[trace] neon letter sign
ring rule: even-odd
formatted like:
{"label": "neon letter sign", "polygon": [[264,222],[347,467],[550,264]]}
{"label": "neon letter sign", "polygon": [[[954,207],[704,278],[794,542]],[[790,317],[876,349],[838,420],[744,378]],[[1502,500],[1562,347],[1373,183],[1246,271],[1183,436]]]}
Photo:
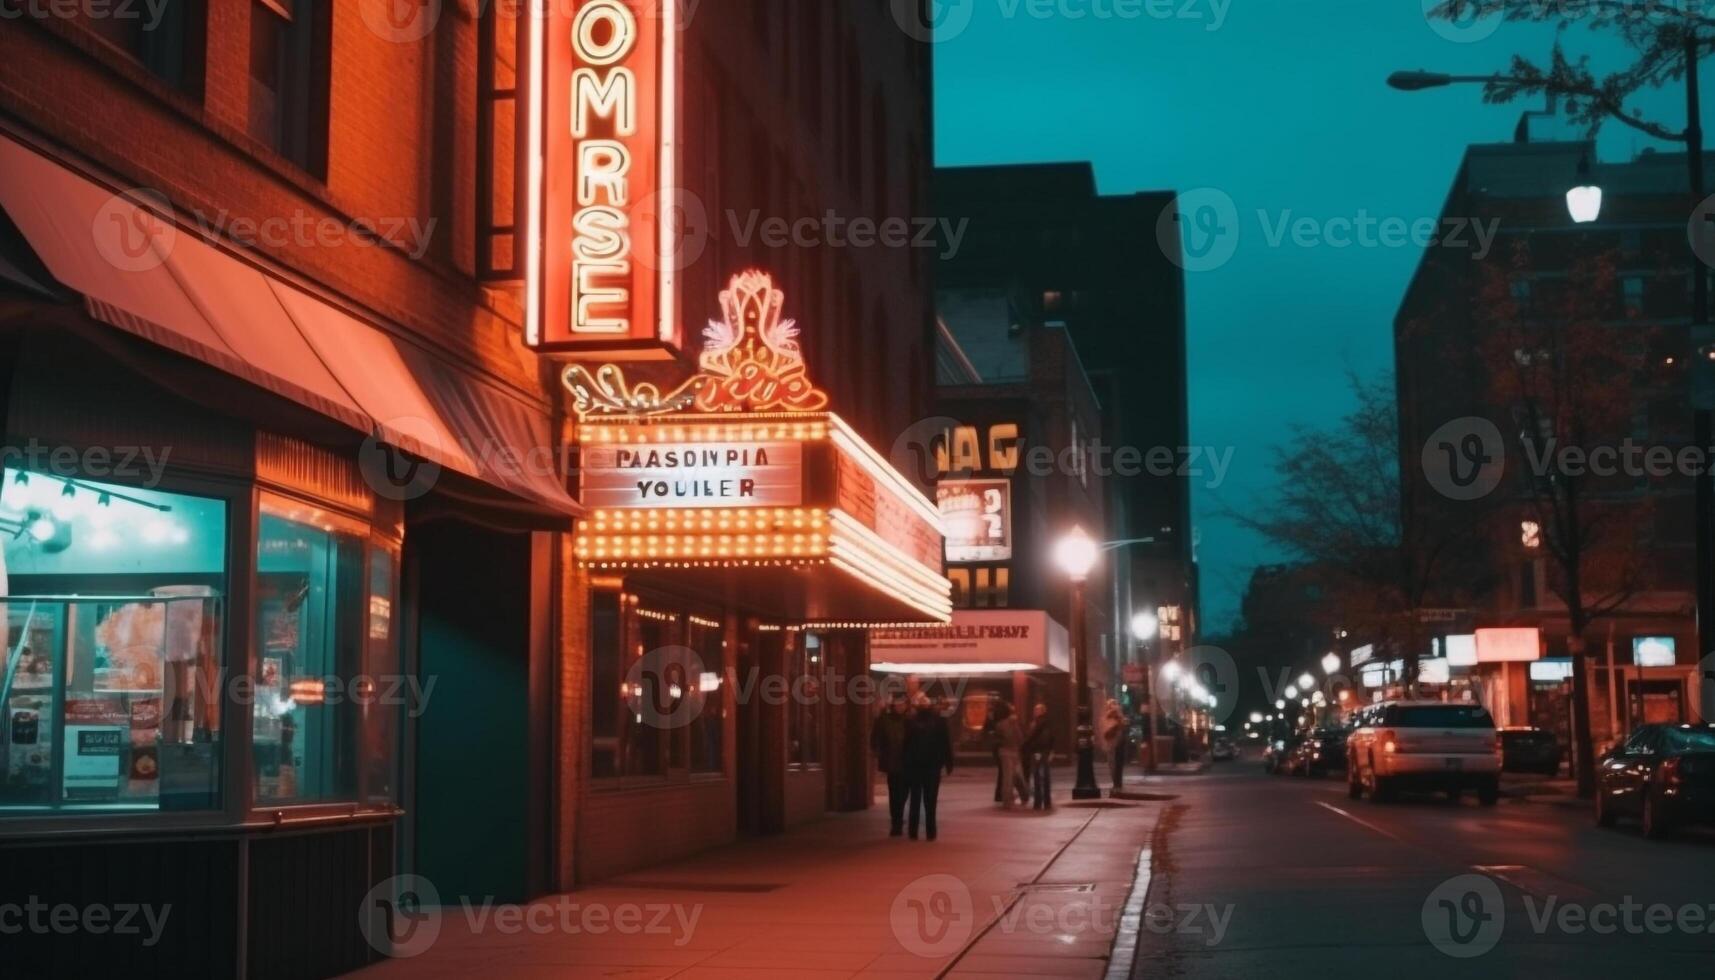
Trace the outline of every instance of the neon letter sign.
{"label": "neon letter sign", "polygon": [[526,231],[527,305],[526,340],[533,348],[553,352],[591,351],[618,358],[666,357],[678,344],[673,269],[659,257],[674,196],[677,80],[677,3],[654,0],[564,0],[531,6],[531,107],[528,162],[530,169],[529,227]]}

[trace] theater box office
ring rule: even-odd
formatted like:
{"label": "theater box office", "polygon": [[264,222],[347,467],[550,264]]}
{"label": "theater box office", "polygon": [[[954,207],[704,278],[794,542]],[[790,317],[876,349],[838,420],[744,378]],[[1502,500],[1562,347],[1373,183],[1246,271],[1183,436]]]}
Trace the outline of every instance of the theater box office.
{"label": "theater box office", "polygon": [[[770,833],[828,811],[866,807],[871,795],[866,735],[875,699],[868,686],[868,629],[890,624],[947,622],[951,587],[942,573],[940,519],[932,504],[828,408],[828,398],[806,378],[795,324],[783,315],[787,298],[766,273],[736,275],[720,298],[723,318],[708,328],[695,375],[677,386],[631,381],[620,367],[574,364],[564,372],[579,418],[579,487],[589,516],[577,526],[576,558],[591,577],[590,724],[591,785],[579,822],[580,875],[593,878],[664,860],[747,833]],[[667,808],[696,818],[663,822],[646,818]]]}
{"label": "theater box office", "polygon": [[[0,417],[4,432],[0,498],[0,613],[6,624],[0,695],[0,901],[172,907],[154,944],[110,934],[7,936],[6,968],[27,975],[331,976],[379,958],[357,914],[370,890],[404,870],[435,877],[449,891],[518,900],[548,889],[552,859],[549,707],[554,531],[569,531],[578,508],[555,472],[498,463],[559,443],[548,404],[289,273],[200,237],[191,221],[125,195],[102,175],[23,136],[1,132]],[[102,215],[144,236],[128,262],[100,252]]]}

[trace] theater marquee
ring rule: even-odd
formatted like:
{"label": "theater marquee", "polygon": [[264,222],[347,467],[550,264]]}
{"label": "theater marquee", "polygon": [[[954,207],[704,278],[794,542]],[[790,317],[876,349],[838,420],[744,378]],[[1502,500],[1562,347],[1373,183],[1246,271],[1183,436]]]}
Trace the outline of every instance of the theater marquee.
{"label": "theater marquee", "polygon": [[939,511],[839,417],[826,409],[829,398],[808,379],[794,321],[783,317],[785,298],[766,273],[752,271],[735,276],[719,300],[724,317],[706,328],[698,372],[669,392],[647,382],[632,384],[617,365],[567,367],[563,375],[579,418],[579,480],[583,501],[593,512],[578,528],[575,550],[581,564],[600,569],[785,567],[852,578],[901,604],[907,621],[946,622],[951,613],[950,584],[942,572],[943,535]]}
{"label": "theater marquee", "polygon": [[531,4],[530,118],[526,160],[529,167],[526,340],[532,348],[549,352],[599,351],[615,358],[665,358],[678,344],[674,289],[669,223],[676,206],[679,3],[656,0],[560,0]]}

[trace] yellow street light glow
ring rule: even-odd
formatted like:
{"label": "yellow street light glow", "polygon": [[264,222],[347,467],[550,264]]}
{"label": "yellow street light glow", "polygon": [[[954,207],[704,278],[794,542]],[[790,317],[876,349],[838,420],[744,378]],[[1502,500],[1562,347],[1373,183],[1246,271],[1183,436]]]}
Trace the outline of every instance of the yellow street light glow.
{"label": "yellow street light glow", "polygon": [[1056,542],[1054,553],[1056,564],[1074,581],[1084,581],[1099,557],[1099,545],[1080,527],[1075,527]]}

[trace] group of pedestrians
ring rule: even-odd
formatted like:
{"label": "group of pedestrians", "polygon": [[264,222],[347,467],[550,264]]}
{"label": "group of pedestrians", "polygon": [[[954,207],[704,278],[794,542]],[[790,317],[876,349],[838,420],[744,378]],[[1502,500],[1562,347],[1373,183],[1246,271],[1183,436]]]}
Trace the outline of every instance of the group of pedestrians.
{"label": "group of pedestrians", "polygon": [[[929,841],[937,838],[937,806],[941,778],[953,772],[954,756],[946,714],[920,692],[909,701],[897,694],[877,719],[871,733],[871,747],[879,769],[887,778],[891,836],[918,839],[920,828]],[[1035,810],[1053,809],[1052,760],[1057,743],[1047,704],[1035,704],[1028,726],[1020,720],[1010,703],[995,701],[983,729],[986,742],[992,749],[996,765],[995,802],[1007,809],[1028,803]],[[1109,700],[1096,727],[1097,740],[1109,757],[1113,789],[1123,789],[1124,767],[1129,748],[1129,722],[1116,700]]]}
{"label": "group of pedestrians", "polygon": [[871,736],[871,747],[880,769],[887,777],[891,825],[890,836],[898,837],[907,832],[912,840],[918,839],[920,826],[928,841],[936,840],[938,793],[942,776],[953,772],[953,750],[946,720],[925,695],[918,692],[909,705],[902,695],[896,696],[875,723]]}
{"label": "group of pedestrians", "polygon": [[992,748],[997,768],[995,802],[1010,810],[1016,800],[1019,804],[1029,803],[1036,810],[1052,809],[1051,761],[1055,745],[1054,731],[1046,704],[1035,705],[1029,727],[1023,725],[1008,702],[996,701],[985,727],[985,735]]}

